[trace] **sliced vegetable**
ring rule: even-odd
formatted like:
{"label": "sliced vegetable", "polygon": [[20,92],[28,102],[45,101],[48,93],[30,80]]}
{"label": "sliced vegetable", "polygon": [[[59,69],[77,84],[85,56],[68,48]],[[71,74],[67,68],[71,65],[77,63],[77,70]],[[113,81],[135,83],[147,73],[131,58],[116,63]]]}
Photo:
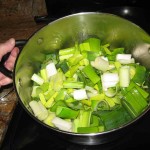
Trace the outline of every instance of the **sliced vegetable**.
{"label": "sliced vegetable", "polygon": [[119,73],[120,87],[128,87],[130,83],[130,67],[128,66],[122,66],[121,68],[120,66]]}
{"label": "sliced vegetable", "polygon": [[66,73],[69,69],[69,67],[65,59],[64,61],[62,61],[59,65],[59,66],[63,72],[64,73]]}
{"label": "sliced vegetable", "polygon": [[134,82],[140,84],[140,85],[145,81],[146,69],[145,67],[140,65],[136,65],[136,68],[134,77],[132,79]]}
{"label": "sliced vegetable", "polygon": [[47,75],[48,77],[49,78],[57,73],[57,70],[54,63],[52,62],[50,63],[46,66]]}
{"label": "sliced vegetable", "polygon": [[31,80],[32,80],[39,85],[42,85],[44,83],[44,79],[42,78],[38,75],[34,73],[31,78]]}
{"label": "sliced vegetable", "polygon": [[40,101],[38,102],[33,100],[33,102],[32,100],[29,104],[34,114],[39,120],[43,120],[47,118],[48,116],[48,110],[44,107]]}
{"label": "sliced vegetable", "polygon": [[108,43],[102,45],[103,41],[95,37],[91,37],[81,42],[77,42],[71,47],[61,49],[54,53],[46,54],[45,59],[41,65],[40,71],[32,74],[31,79],[33,85],[31,91],[31,101],[29,105],[35,116],[46,124],[60,130],[78,133],[95,133],[115,129],[126,124],[138,116],[148,108],[149,104],[149,90],[150,92],[148,77],[150,72],[146,68],[139,63],[135,61],[131,54],[126,54],[123,47],[114,48]]}
{"label": "sliced vegetable", "polygon": [[75,47],[69,47],[71,48],[67,48],[59,50],[59,56],[65,55],[74,54],[75,52]]}
{"label": "sliced vegetable", "polygon": [[100,39],[96,38],[89,38],[85,41],[88,42],[90,47],[90,51],[99,52],[100,50],[100,46],[101,42]]}
{"label": "sliced vegetable", "polygon": [[97,127],[78,127],[77,130],[78,133],[95,133],[99,132],[99,128]]}
{"label": "sliced vegetable", "polygon": [[90,110],[80,110],[79,119],[79,125],[77,126],[82,127],[89,127],[90,126],[91,112]]}
{"label": "sliced vegetable", "polygon": [[74,90],[73,92],[73,96],[75,100],[79,100],[88,99],[87,94],[85,89],[80,89],[78,90]]}
{"label": "sliced vegetable", "polygon": [[64,81],[63,84],[63,88],[83,88],[84,87],[84,83],[82,82],[68,81]]}
{"label": "sliced vegetable", "polygon": [[97,116],[98,114],[102,120],[103,124],[104,122],[105,130],[110,130],[116,128],[117,128],[121,125],[125,123],[127,123],[132,120],[131,116],[127,113],[129,112],[126,112],[126,111],[123,107],[115,110],[108,111],[104,111],[100,113],[100,112],[101,111],[97,112]]}
{"label": "sliced vegetable", "polygon": [[111,87],[115,87],[119,81],[119,78],[118,73],[106,73],[108,72],[104,73],[105,74],[101,75],[102,85],[104,91],[108,91],[106,90]]}
{"label": "sliced vegetable", "polygon": [[83,69],[83,71],[86,75],[94,84],[98,82],[100,79],[98,75],[97,75],[95,71],[91,65],[87,65],[89,66],[85,66]]}
{"label": "sliced vegetable", "polygon": [[109,64],[108,60],[105,60],[105,59],[101,57],[98,57],[94,60],[96,61],[91,61],[91,65],[95,68],[104,72],[108,70],[109,68]]}
{"label": "sliced vegetable", "polygon": [[53,125],[52,120],[56,117],[55,113],[51,112],[49,112],[48,116],[43,122],[48,125],[54,127],[54,123]]}
{"label": "sliced vegetable", "polygon": [[66,107],[62,106],[58,106],[56,110],[56,116],[64,119],[73,119],[77,118],[77,117],[79,113],[79,111],[76,111]]}
{"label": "sliced vegetable", "polygon": [[122,64],[127,64],[134,63],[135,62],[134,58],[131,58],[131,54],[117,54],[116,57],[116,61],[118,61]]}
{"label": "sliced vegetable", "polygon": [[58,117],[54,117],[56,118],[52,119],[52,122],[55,126],[56,127],[61,130],[67,131],[71,131],[72,127],[72,122],[68,121],[65,120]]}

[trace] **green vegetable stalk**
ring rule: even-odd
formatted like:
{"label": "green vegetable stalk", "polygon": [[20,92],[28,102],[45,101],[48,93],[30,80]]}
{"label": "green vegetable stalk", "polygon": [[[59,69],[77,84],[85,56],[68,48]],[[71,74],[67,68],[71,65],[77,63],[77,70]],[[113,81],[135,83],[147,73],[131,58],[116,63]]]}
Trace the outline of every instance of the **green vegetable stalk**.
{"label": "green vegetable stalk", "polygon": [[96,73],[94,69],[91,65],[88,65],[84,67],[83,70],[83,71],[88,78],[95,84],[99,81],[100,81],[100,78]]}
{"label": "green vegetable stalk", "polygon": [[73,119],[77,118],[77,117],[79,113],[79,111],[73,110],[67,107],[61,106],[57,106],[56,112],[56,116],[61,118],[68,119]]}

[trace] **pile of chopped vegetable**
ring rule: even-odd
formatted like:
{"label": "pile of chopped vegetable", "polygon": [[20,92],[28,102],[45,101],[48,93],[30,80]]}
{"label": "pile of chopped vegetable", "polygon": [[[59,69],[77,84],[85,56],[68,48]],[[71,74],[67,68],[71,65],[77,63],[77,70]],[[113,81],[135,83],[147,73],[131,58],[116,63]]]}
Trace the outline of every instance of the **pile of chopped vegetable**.
{"label": "pile of chopped vegetable", "polygon": [[119,127],[129,122],[141,114],[149,105],[149,98],[148,85],[146,84],[146,80],[148,72],[145,67],[136,62],[135,61],[131,54],[125,54],[124,48],[119,48],[111,49],[109,44],[102,45],[100,39],[96,38],[89,38],[78,45],[77,43],[72,47],[61,49],[54,53],[47,54],[39,72],[33,74],[31,78],[33,82],[31,97],[32,99],[29,104],[35,116],[46,124],[61,130],[78,133],[94,133],[106,131]]}

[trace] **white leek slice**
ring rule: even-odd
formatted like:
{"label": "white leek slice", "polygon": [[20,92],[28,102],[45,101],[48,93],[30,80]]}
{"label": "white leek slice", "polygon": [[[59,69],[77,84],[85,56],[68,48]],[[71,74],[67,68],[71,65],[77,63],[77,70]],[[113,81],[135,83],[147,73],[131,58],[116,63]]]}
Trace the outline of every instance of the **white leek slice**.
{"label": "white leek slice", "polygon": [[114,88],[116,89],[112,88],[108,88],[107,91],[104,92],[107,97],[114,97],[117,93],[117,87]]}
{"label": "white leek slice", "polygon": [[57,70],[54,63],[52,62],[50,62],[46,67],[47,74],[48,78],[49,78],[57,73]]}
{"label": "white leek slice", "polygon": [[135,63],[135,59],[130,57],[133,55],[129,54],[117,54],[116,57],[116,61],[118,61],[122,64],[126,64]]}
{"label": "white leek slice", "polygon": [[41,114],[41,111],[39,105],[37,101],[33,100],[34,101],[29,102],[29,106],[30,106],[36,118],[39,114],[40,112]]}
{"label": "white leek slice", "polygon": [[36,91],[36,89],[40,86],[33,86],[31,96],[33,97],[37,97],[38,95]]}
{"label": "white leek slice", "polygon": [[102,75],[101,76],[102,83],[102,87],[104,91],[108,91],[106,90],[111,87],[115,87],[118,82],[119,82],[119,78],[118,73],[109,73],[107,72]]}
{"label": "white leek slice", "polygon": [[98,93],[98,91],[94,89],[94,88],[89,86],[85,86],[85,91],[86,89],[88,98],[90,98],[97,95]]}
{"label": "white leek slice", "polygon": [[123,87],[128,87],[130,82],[130,67],[128,66],[122,66],[119,70],[120,86]]}
{"label": "white leek slice", "polygon": [[64,120],[58,117],[54,117],[54,119],[52,119],[52,122],[58,129],[66,131],[71,131],[72,129],[72,122]]}
{"label": "white leek slice", "polygon": [[40,101],[38,102],[34,100],[30,102],[29,105],[31,108],[35,116],[36,117],[40,120],[43,120],[47,118],[48,114],[48,110],[44,107]]}
{"label": "white leek slice", "polygon": [[75,100],[79,100],[88,99],[87,94],[85,89],[80,89],[78,90],[74,90],[73,92],[73,96]]}
{"label": "white leek slice", "polygon": [[43,79],[38,75],[34,73],[31,78],[31,80],[32,80],[38,84],[41,85],[44,83],[44,79]]}
{"label": "white leek slice", "polygon": [[48,111],[41,102],[42,101],[38,101],[39,106],[41,110],[41,112],[37,117],[40,119],[38,120],[43,120],[47,118],[48,116]]}
{"label": "white leek slice", "polygon": [[87,95],[89,99],[92,97],[96,96],[97,95],[99,94],[97,93],[95,93],[87,92]]}
{"label": "white leek slice", "polygon": [[54,123],[53,125],[52,121],[56,116],[54,112],[49,112],[48,116],[43,122],[48,125],[54,127]]}
{"label": "white leek slice", "polygon": [[131,59],[131,54],[117,54],[116,56],[116,60],[118,60],[122,59],[127,60]]}
{"label": "white leek slice", "polygon": [[94,89],[94,88],[89,86],[85,86],[85,90],[86,90],[94,94],[98,94],[98,91]]}
{"label": "white leek slice", "polygon": [[135,59],[133,58],[132,58],[128,60],[123,59],[117,60],[122,64],[126,64],[135,63]]}
{"label": "white leek slice", "polygon": [[98,57],[93,61],[91,61],[91,65],[97,69],[103,71],[103,72],[107,71],[109,67],[109,63],[107,59],[107,58],[102,57]]}
{"label": "white leek slice", "polygon": [[110,64],[108,68],[108,70],[110,70],[115,69],[115,65],[114,64]]}

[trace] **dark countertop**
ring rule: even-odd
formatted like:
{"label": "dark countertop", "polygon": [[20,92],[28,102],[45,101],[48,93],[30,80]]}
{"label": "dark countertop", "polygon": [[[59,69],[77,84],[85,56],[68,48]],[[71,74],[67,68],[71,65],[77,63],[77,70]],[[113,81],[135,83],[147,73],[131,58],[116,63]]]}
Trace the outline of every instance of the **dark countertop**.
{"label": "dark countertop", "polygon": [[[4,42],[5,41],[12,37],[16,39],[17,40],[23,39],[27,39],[35,32],[39,29],[45,25],[43,24],[36,24],[33,17],[15,17],[11,18],[10,16],[9,18],[3,17],[5,18],[1,18],[0,25],[0,43]],[[0,146],[2,142],[7,131],[7,129],[11,120],[11,118],[12,116],[18,101],[17,97],[13,88],[13,86],[7,87],[3,89],[2,87],[0,90]],[[9,93],[7,97],[6,95],[4,98],[2,98],[6,93]]]}

